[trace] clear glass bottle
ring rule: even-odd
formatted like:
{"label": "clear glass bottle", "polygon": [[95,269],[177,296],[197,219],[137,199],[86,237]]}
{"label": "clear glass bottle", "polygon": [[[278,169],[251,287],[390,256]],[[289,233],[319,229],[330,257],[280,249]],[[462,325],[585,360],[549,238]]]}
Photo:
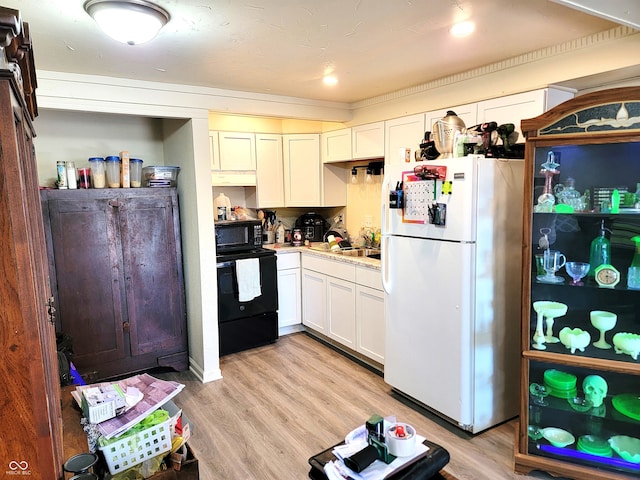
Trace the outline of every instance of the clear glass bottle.
{"label": "clear glass bottle", "polygon": [[601,265],[610,263],[610,259],[611,255],[610,250],[610,241],[606,237],[606,231],[604,219],[601,222],[600,234],[591,242],[590,251],[590,257],[589,261],[590,267],[588,274],[590,277],[594,277],[595,269]]}

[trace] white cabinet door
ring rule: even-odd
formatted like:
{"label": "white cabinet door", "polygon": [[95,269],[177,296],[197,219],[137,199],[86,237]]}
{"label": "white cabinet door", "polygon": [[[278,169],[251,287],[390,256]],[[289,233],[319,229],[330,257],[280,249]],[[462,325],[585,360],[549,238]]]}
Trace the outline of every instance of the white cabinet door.
{"label": "white cabinet door", "polygon": [[220,170],[220,164],[218,132],[216,131],[209,131],[210,149],[210,166],[211,170]]}
{"label": "white cabinet door", "polygon": [[339,342],[343,345],[354,350],[356,349],[356,318],[355,295],[355,284],[335,277],[327,276],[327,292],[328,336]]}
{"label": "white cabinet door", "polygon": [[449,110],[455,112],[458,117],[465,123],[465,127],[469,128],[478,124],[477,103],[462,105],[446,109],[431,111],[426,113],[426,123],[425,130],[433,132],[433,126],[435,122],[444,118]]}
{"label": "white cabinet door", "polygon": [[316,207],[321,205],[320,134],[293,134],[291,135],[283,135],[283,144],[285,203],[285,207]]}
{"label": "white cabinet door", "polygon": [[284,195],[284,175],[282,141],[282,136],[275,134],[256,134],[256,164],[257,169],[256,190],[257,198],[256,203],[258,208],[275,208],[285,206]]}
{"label": "white cabinet door", "polygon": [[405,149],[410,149],[410,161],[414,161],[415,151],[419,149],[419,145],[424,137],[425,127],[425,114],[423,113],[390,120],[385,122],[385,163],[388,165],[396,165],[404,161],[405,155],[404,153]]}
{"label": "white cabinet door", "polygon": [[300,324],[302,320],[301,299],[301,271],[299,267],[290,269],[278,270],[277,274],[278,294],[278,303],[279,307],[278,314],[278,324],[279,328],[293,325]]}
{"label": "white cabinet door", "polygon": [[507,123],[513,123],[518,134],[517,142],[522,144],[525,140],[521,132],[521,120],[535,117],[543,113],[550,108],[568,99],[573,97],[573,93],[555,89],[543,89],[482,101],[478,103],[478,123],[494,121],[499,125]]}
{"label": "white cabinet door", "polygon": [[353,159],[363,159],[384,157],[385,153],[384,138],[385,129],[384,122],[378,122],[352,127],[351,137],[352,143],[351,150]]}
{"label": "white cabinet door", "polygon": [[255,138],[255,134],[251,133],[233,132],[219,132],[220,170],[256,170]]}
{"label": "white cabinet door", "polygon": [[326,275],[306,269],[302,269],[302,320],[303,324],[321,333],[326,333],[326,307],[327,303],[326,284]]}
{"label": "white cabinet door", "polygon": [[357,314],[356,351],[370,358],[379,363],[384,364],[385,340],[385,319],[384,296],[383,291],[360,285],[356,285],[356,310]]}
{"label": "white cabinet door", "polygon": [[322,162],[327,163],[345,161],[351,160],[352,156],[351,151],[352,135],[351,128],[347,128],[321,134],[322,154]]}

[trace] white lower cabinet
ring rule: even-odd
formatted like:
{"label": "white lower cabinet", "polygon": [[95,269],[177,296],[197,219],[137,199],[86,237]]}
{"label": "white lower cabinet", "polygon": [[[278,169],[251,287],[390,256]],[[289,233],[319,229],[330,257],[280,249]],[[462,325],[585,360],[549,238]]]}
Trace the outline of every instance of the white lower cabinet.
{"label": "white lower cabinet", "polygon": [[278,327],[281,328],[301,324],[302,318],[301,275],[300,264],[300,252],[291,252],[283,253],[277,252],[277,274],[278,296]]}
{"label": "white lower cabinet", "polygon": [[327,330],[326,325],[326,306],[327,302],[326,283],[326,275],[310,270],[302,268],[302,318],[303,324],[321,333],[326,334]]}
{"label": "white lower cabinet", "polygon": [[329,276],[327,276],[327,304],[328,336],[345,346],[354,350],[356,349],[356,296],[355,289],[356,285],[352,282]]}
{"label": "white lower cabinet", "polygon": [[384,365],[385,340],[384,295],[383,291],[359,285],[356,285],[356,310],[357,314],[356,345],[355,350]]}
{"label": "white lower cabinet", "polygon": [[342,345],[379,363],[384,364],[385,333],[384,298],[381,282],[381,274],[379,270],[327,258],[302,254],[302,284],[303,324],[319,333],[323,334]]}

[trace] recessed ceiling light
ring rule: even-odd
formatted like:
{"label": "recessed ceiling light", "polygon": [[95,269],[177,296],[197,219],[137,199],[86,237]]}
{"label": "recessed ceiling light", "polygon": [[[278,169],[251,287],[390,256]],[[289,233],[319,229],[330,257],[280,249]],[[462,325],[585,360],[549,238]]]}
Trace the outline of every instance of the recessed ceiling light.
{"label": "recessed ceiling light", "polygon": [[144,43],[154,38],[158,32],[170,19],[169,13],[162,8],[146,0],[87,0],[84,5],[85,12],[91,15],[105,33],[117,41],[131,45]]}
{"label": "recessed ceiling light", "polygon": [[474,22],[470,21],[465,21],[456,24],[451,27],[450,32],[453,36],[458,37],[465,37],[471,34],[475,30],[475,26]]}
{"label": "recessed ceiling light", "polygon": [[330,75],[326,75],[328,76],[323,77],[323,83],[328,86],[333,86],[337,84],[338,83],[338,79],[334,76]]}

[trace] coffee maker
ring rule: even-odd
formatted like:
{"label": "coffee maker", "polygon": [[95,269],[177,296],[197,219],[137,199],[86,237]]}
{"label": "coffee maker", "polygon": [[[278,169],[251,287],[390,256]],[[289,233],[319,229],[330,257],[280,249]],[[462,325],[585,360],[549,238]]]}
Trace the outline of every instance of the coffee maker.
{"label": "coffee maker", "polygon": [[301,215],[296,222],[296,227],[301,228],[303,232],[305,240],[312,242],[322,242],[328,225],[325,219],[321,215],[314,212],[308,212],[308,213]]}

